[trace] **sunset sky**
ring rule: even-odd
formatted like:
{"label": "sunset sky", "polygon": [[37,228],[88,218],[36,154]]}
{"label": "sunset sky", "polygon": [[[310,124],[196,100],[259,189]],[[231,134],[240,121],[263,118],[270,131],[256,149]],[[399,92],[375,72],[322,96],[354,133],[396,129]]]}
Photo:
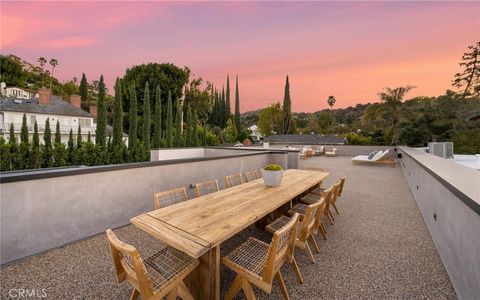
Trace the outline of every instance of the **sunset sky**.
{"label": "sunset sky", "polygon": [[220,86],[225,83],[226,74],[239,76],[241,111],[263,108],[274,101],[282,101],[286,74],[290,78],[293,111],[315,111],[327,107],[326,100],[330,94],[337,98],[336,107],[345,107],[359,103],[378,101],[377,93],[383,88],[409,84],[418,86],[409,96],[423,95],[438,96],[450,87],[454,74],[459,71],[458,62],[468,46],[480,40],[480,2],[202,2],[144,2],[140,3],[118,2],[7,2],[1,1],[1,54],[14,54],[33,63],[41,56],[58,59],[60,64],[54,75],[64,81],[86,72],[88,80],[95,80],[103,73],[110,91],[117,76],[123,76],[126,68],[138,64],[152,62],[170,62],[182,67],[187,65],[194,74]]}

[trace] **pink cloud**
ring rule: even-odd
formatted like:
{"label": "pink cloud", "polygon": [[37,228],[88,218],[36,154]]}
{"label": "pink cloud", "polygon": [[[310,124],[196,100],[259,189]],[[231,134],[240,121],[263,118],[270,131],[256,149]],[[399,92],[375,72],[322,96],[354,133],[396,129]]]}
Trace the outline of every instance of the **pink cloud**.
{"label": "pink cloud", "polygon": [[78,36],[79,37],[70,37],[51,40],[47,40],[45,43],[38,45],[41,47],[45,49],[63,49],[70,48],[87,47],[91,46],[95,44],[95,40],[91,38]]}

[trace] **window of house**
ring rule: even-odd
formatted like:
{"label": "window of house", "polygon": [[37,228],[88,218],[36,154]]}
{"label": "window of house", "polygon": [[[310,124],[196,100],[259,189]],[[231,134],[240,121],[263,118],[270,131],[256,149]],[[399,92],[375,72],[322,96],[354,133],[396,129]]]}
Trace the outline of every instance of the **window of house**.
{"label": "window of house", "polygon": [[79,121],[80,126],[83,127],[91,127],[91,119],[85,118],[80,118]]}
{"label": "window of house", "polygon": [[36,116],[34,115],[30,115],[30,124],[33,125],[36,121]]}

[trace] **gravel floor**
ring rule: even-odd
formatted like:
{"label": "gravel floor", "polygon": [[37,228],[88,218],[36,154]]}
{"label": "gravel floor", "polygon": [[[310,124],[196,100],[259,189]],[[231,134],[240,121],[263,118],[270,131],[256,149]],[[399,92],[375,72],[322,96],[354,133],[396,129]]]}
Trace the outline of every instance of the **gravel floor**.
{"label": "gravel floor", "polygon": [[[347,175],[343,196],[337,202],[340,212],[333,226],[326,223],[329,239],[325,241],[317,238],[322,252],[315,254],[317,264],[311,263],[304,251],[296,251],[296,257],[305,280],[305,284],[299,285],[292,270],[286,265],[282,271],[292,299],[457,299],[454,290],[417,207],[398,167],[378,166],[353,166],[347,157],[331,158],[312,158],[300,162],[302,167],[321,168],[332,173],[324,185],[332,184],[341,175]],[[116,283],[110,255],[105,236],[100,235],[3,267],[0,274],[0,294],[2,299],[9,299],[9,289],[45,289],[49,299],[129,299],[130,285]],[[115,230],[120,238],[136,246],[144,258],[159,248],[160,242],[132,226],[128,226]],[[252,226],[222,245],[222,255],[226,254],[250,235],[268,242],[271,237],[266,233]],[[235,274],[222,266],[221,275],[222,299],[232,282]],[[278,284],[274,283],[272,295],[267,295],[255,288],[255,293],[259,299],[280,299],[281,295]],[[243,293],[239,293],[236,299],[244,299]]]}

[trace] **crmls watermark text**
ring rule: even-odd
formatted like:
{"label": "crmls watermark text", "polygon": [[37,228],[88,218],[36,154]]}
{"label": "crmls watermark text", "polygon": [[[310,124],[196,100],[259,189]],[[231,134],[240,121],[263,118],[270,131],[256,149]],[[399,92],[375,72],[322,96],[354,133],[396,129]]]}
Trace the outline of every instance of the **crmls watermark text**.
{"label": "crmls watermark text", "polygon": [[22,299],[41,298],[46,298],[47,294],[46,289],[25,289],[19,288],[21,289],[10,289],[8,294],[11,298],[18,299]]}

